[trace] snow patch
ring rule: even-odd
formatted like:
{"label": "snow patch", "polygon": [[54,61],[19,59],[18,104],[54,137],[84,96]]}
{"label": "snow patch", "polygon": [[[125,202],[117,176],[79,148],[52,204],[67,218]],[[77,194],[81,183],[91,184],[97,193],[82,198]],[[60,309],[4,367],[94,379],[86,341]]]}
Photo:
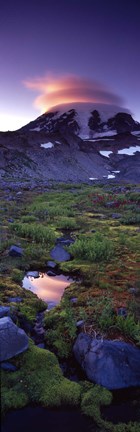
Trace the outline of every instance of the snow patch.
{"label": "snow patch", "polygon": [[130,133],[135,136],[140,135],[140,131],[135,131],[133,132]]}
{"label": "snow patch", "polygon": [[40,131],[41,129],[41,127],[39,126],[37,127],[36,127],[32,129],[29,130],[31,131]]}
{"label": "snow patch", "polygon": [[108,137],[112,136],[117,135],[117,134],[116,130],[109,130],[111,131],[107,131],[99,132],[100,133],[96,132],[94,133],[94,137],[100,138],[104,137]]}
{"label": "snow patch", "polygon": [[132,147],[121,149],[122,150],[118,150],[118,154],[123,154],[132,156],[133,155],[138,151],[139,153],[140,151],[140,146],[130,146]]}
{"label": "snow patch", "polygon": [[51,142],[46,143],[40,144],[41,147],[45,148],[45,149],[54,147],[54,144]]}
{"label": "snow patch", "polygon": [[104,156],[109,158],[109,155],[114,152],[105,150],[103,151],[99,151],[100,154]]}
{"label": "snow patch", "polygon": [[92,181],[94,180],[98,180],[98,178],[94,178],[92,177],[88,179]]}
{"label": "snow patch", "polygon": [[115,171],[112,171],[112,173],[116,173],[116,174],[121,172],[118,170]]}
{"label": "snow patch", "polygon": [[116,177],[115,176],[114,174],[113,174],[107,174],[109,175],[104,175],[103,178],[111,179]]}
{"label": "snow patch", "polygon": [[116,177],[115,176],[114,174],[108,174],[107,179],[111,179]]}
{"label": "snow patch", "polygon": [[[96,139],[88,139],[89,142],[96,142],[100,140],[101,139],[97,137]],[[115,140],[113,139],[109,139],[109,140],[106,138],[102,138],[102,141],[110,141],[108,142],[113,141]],[[84,139],[85,142],[87,139]]]}

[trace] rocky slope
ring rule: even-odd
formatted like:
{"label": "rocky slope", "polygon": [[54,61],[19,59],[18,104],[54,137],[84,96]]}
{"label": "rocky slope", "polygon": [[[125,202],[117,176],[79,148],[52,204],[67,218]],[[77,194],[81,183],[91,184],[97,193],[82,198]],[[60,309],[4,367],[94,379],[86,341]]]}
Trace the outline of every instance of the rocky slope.
{"label": "rocky slope", "polygon": [[54,180],[59,181],[72,181],[77,182],[82,181],[87,182],[97,180],[107,180],[111,178],[135,182],[140,182],[140,124],[135,121],[129,113],[118,107],[107,105],[82,103],[59,106],[44,114],[17,131],[13,132],[0,132],[0,178],[10,177],[30,179],[42,179],[42,181]]}

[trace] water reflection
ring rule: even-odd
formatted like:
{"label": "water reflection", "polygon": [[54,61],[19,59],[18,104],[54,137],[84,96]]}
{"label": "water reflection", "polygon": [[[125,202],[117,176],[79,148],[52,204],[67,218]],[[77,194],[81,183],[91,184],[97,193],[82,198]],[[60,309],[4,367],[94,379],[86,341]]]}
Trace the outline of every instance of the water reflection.
{"label": "water reflection", "polygon": [[63,275],[49,276],[45,273],[40,272],[38,278],[36,278],[29,276],[25,276],[22,284],[23,288],[27,289],[31,289],[32,293],[33,292],[40,298],[49,304],[50,304],[51,307],[56,305],[59,303],[62,296],[66,287],[70,285],[73,281],[73,279],[65,276]]}

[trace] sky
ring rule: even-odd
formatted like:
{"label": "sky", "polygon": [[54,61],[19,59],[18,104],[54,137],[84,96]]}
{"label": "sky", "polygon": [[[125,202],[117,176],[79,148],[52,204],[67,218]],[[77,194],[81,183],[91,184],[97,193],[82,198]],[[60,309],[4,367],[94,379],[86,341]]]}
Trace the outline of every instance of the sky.
{"label": "sky", "polygon": [[14,130],[34,119],[47,110],[60,103],[73,102],[95,102],[112,103],[129,109],[136,120],[140,122],[140,0],[28,0],[28,2],[21,0],[1,0],[0,5],[0,130]]}

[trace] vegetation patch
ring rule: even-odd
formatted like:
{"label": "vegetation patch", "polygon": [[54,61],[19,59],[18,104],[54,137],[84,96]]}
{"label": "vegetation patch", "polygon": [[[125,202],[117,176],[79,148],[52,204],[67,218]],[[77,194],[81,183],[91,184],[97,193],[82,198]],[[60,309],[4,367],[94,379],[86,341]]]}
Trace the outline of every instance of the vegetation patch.
{"label": "vegetation patch", "polygon": [[[45,341],[46,347],[54,351],[60,359],[67,359],[71,354],[74,341],[79,331],[77,322],[82,321],[82,330],[94,336],[98,335],[106,338],[123,340],[140,346],[140,272],[139,268],[140,258],[140,228],[139,223],[140,201],[136,185],[71,185],[55,184],[45,192],[41,192],[41,188],[30,191],[22,189],[22,194],[17,197],[15,192],[10,185],[10,179],[8,185],[12,199],[8,201],[3,190],[0,191],[1,204],[0,213],[0,305],[9,305],[14,312],[17,324],[22,326],[22,317],[33,326],[38,312],[45,310],[46,304],[40,300],[30,291],[22,288],[22,279],[26,270],[47,270],[47,262],[50,258],[50,252],[56,241],[57,237],[71,237],[76,241],[66,249],[72,254],[72,261],[59,263],[57,267],[62,272],[75,276],[78,281],[66,288],[60,304],[55,308],[44,314]],[[11,373],[2,371],[2,391],[3,411],[24,406],[31,402],[41,404],[45,406],[59,406],[64,405],[81,406],[84,413],[94,418],[101,430],[107,430],[115,432],[138,432],[137,424],[120,425],[114,425],[101,419],[100,412],[100,406],[110,403],[112,395],[106,390],[86,382],[78,384],[70,382],[63,377],[56,358],[52,353],[45,350],[40,350],[31,343],[30,349],[24,354],[11,361],[18,367],[17,372]],[[19,245],[23,248],[23,257],[9,257],[9,249],[12,244]],[[23,300],[18,303],[8,301],[17,296]],[[121,316],[121,310],[127,311]]]}

